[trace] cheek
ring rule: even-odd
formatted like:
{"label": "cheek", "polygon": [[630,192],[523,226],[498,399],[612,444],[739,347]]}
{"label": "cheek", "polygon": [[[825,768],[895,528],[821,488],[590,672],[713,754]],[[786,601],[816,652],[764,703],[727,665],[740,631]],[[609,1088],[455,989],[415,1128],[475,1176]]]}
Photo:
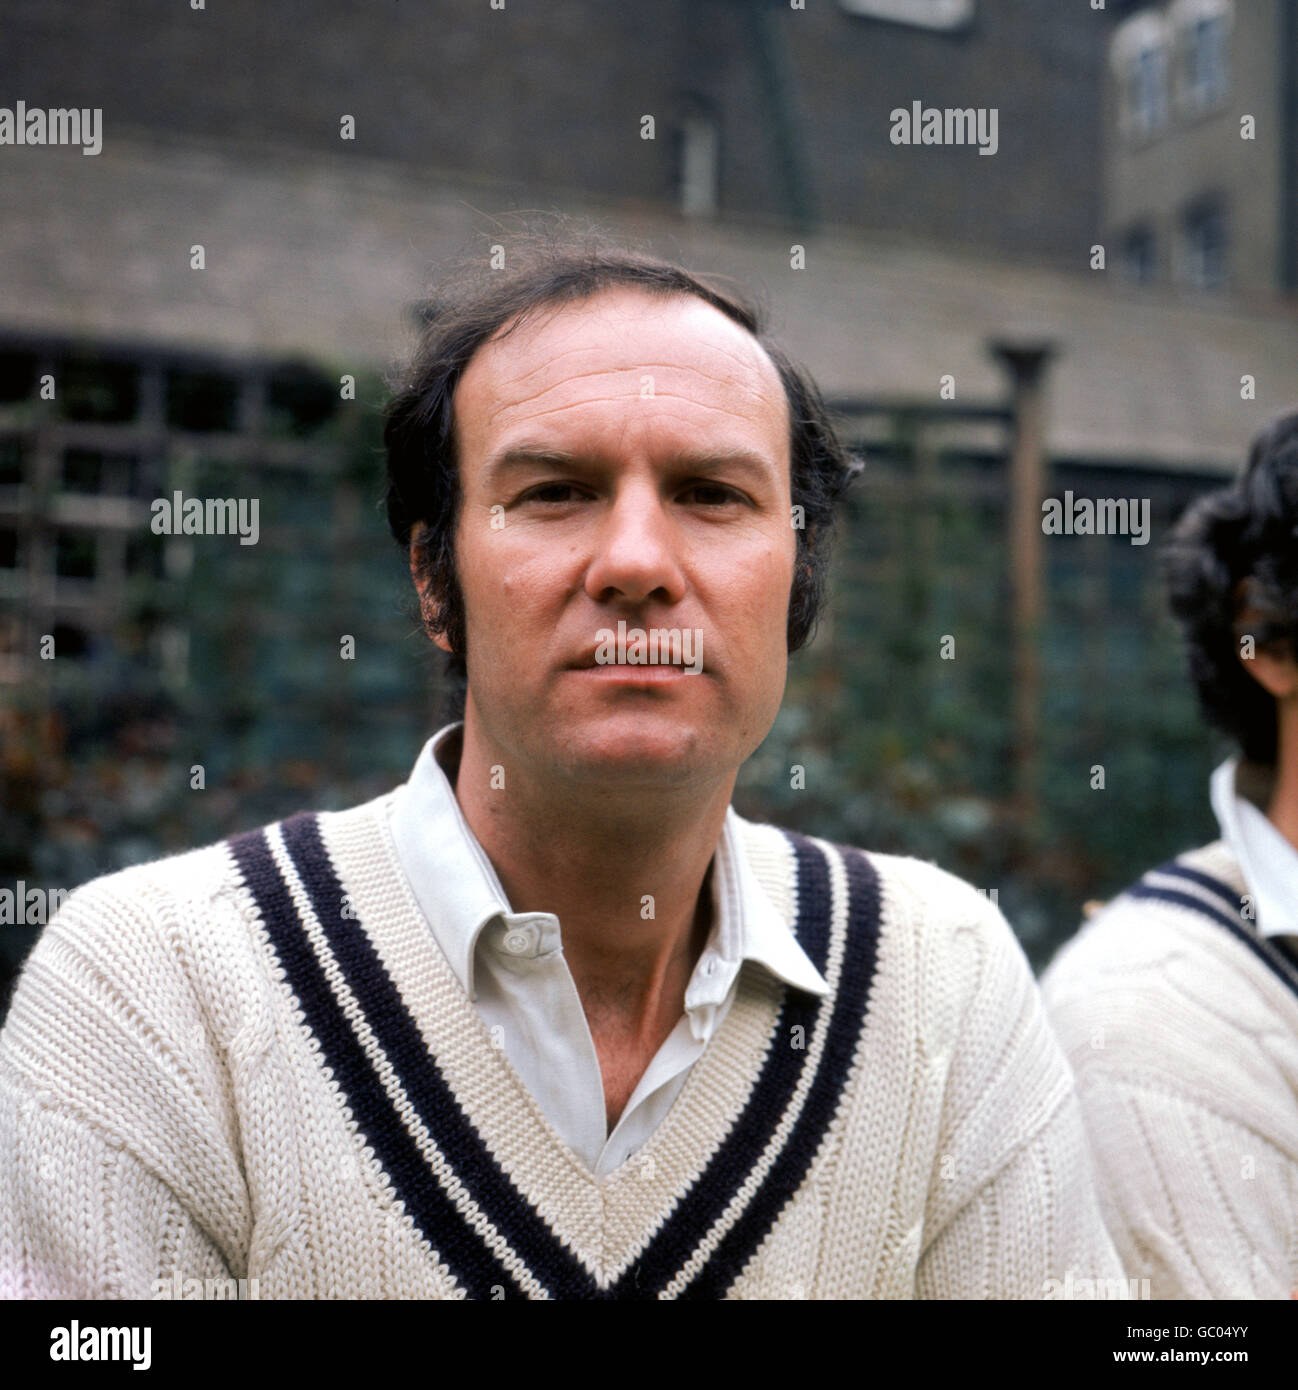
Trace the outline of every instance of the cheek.
{"label": "cheek", "polygon": [[549,624],[538,619],[539,614],[552,614],[556,606],[563,604],[575,585],[579,587],[579,574],[566,559],[565,554],[552,549],[541,551],[534,539],[521,532],[512,536],[502,530],[489,533],[476,547],[475,561],[479,567],[478,591],[483,595],[485,608],[496,610],[501,622],[517,627],[532,625],[549,629]]}
{"label": "cheek", "polygon": [[772,654],[784,653],[787,639],[787,616],[795,568],[794,551],[780,540],[772,539],[768,544],[754,549],[735,567],[730,581],[717,593],[726,614],[724,621],[730,632],[732,645],[741,645],[764,672],[768,668]]}
{"label": "cheek", "polygon": [[785,535],[770,543],[755,568],[755,574],[759,575],[764,599],[770,604],[778,604],[786,602],[794,579],[799,561],[796,542]]}
{"label": "cheek", "polygon": [[481,524],[461,523],[457,544],[457,570],[469,628],[477,631],[477,644],[480,650],[492,633],[499,631],[502,617],[508,612],[511,579],[498,532],[491,531],[485,522]]}

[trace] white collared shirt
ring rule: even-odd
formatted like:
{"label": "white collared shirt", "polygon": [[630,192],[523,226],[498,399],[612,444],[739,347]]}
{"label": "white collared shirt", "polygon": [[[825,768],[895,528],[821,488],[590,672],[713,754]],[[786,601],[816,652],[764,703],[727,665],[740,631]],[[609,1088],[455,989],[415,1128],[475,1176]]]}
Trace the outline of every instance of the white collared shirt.
{"label": "white collared shirt", "polygon": [[675,1101],[692,1066],[731,1008],[742,961],[753,960],[791,986],[825,996],[829,986],[757,881],[739,843],[736,812],[728,807],[713,862],[711,881],[714,926],[685,991],[685,1011],[639,1080],[612,1133],[608,1134],[602,1077],[594,1043],[574,980],[563,955],[560,923],[553,913],[513,913],[492,863],[464,819],[452,785],[436,755],[463,729],[457,722],[440,730],[423,748],[407,783],[398,789],[391,804],[390,823],[399,860],[436,941],[489,1029],[561,1137],[598,1177],[614,1171],[647,1141]]}
{"label": "white collared shirt", "polygon": [[1242,764],[1239,758],[1229,758],[1213,772],[1210,782],[1210,799],[1221,830],[1222,838],[1236,859],[1254,901],[1257,930],[1265,937],[1298,936],[1298,852],[1261,810],[1269,793],[1270,773],[1256,764]]}

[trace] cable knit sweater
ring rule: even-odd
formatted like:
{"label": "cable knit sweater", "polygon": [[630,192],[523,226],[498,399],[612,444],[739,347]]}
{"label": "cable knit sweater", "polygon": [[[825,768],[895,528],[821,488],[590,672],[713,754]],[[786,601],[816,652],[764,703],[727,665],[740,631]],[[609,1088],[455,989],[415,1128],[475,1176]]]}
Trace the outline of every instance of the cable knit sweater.
{"label": "cable knit sweater", "polygon": [[1278,944],[1255,931],[1238,862],[1220,840],[1159,866],[1091,919],[1046,972],[1042,983],[1050,1015],[1077,1076],[1108,1225],[1131,1278],[1148,1278],[1153,1298],[1289,1298],[1298,1285],[1298,967]]}
{"label": "cable knit sweater", "polygon": [[382,798],[348,811],[292,819],[218,845],[104,877],[79,889],[45,930],[23,970],[0,1043],[0,1289],[9,1296],[168,1297],[192,1280],[245,1280],[256,1296],[489,1298],[1045,1297],[1067,1279],[1121,1282],[1122,1272],[1099,1215],[1073,1085],[1022,953],[998,910],[963,882],[925,862],[845,849],[742,821],[742,840],[758,878],[832,988],[822,1001],[745,967],[733,1006],[653,1138],[618,1170],[598,1180],[561,1141],[474,1011],[399,873]]}

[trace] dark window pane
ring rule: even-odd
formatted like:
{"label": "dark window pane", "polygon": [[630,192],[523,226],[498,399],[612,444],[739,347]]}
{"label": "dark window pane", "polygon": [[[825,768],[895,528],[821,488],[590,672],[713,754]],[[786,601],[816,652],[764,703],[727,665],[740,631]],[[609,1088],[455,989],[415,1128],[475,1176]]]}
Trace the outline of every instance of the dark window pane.
{"label": "dark window pane", "polygon": [[128,574],[159,578],[163,577],[164,538],[151,532],[133,536],[128,540],[126,552],[126,569]]}
{"label": "dark window pane", "polygon": [[1184,275],[1187,282],[1198,288],[1209,289],[1219,288],[1225,284],[1227,275],[1227,229],[1225,209],[1219,200],[1211,200],[1193,205],[1185,211],[1182,227],[1184,250]]}
{"label": "dark window pane", "polygon": [[163,484],[164,472],[164,461],[157,458],[132,455],[124,460],[123,481],[123,490],[126,496],[152,499],[159,495]]}
{"label": "dark window pane", "polygon": [[338,387],[315,370],[304,365],[292,364],[276,370],[267,381],[268,431],[273,434],[296,436],[310,434],[332,417],[338,402]]}
{"label": "dark window pane", "polygon": [[78,449],[68,449],[64,455],[62,478],[63,489],[72,492],[94,494],[103,492],[104,482],[103,455],[97,451]]}
{"label": "dark window pane", "polygon": [[123,424],[136,416],[139,401],[138,368],[133,364],[96,361],[88,358],[69,358],[56,373],[56,400],[64,418],[73,421],[91,421]]}
{"label": "dark window pane", "polygon": [[34,395],[36,359],[33,353],[12,350],[0,351],[0,403],[8,404],[27,399]]}
{"label": "dark window pane", "polygon": [[55,641],[55,657],[80,657],[85,655],[89,648],[88,635],[81,629],[67,624],[59,623],[54,625],[53,634]]}
{"label": "dark window pane", "polygon": [[1137,227],[1128,231],[1123,238],[1121,246],[1120,269],[1126,278],[1137,283],[1148,283],[1154,279],[1155,267],[1155,249],[1153,233],[1148,227]]}
{"label": "dark window pane", "polygon": [[92,579],[95,574],[95,540],[93,535],[88,533],[60,532],[56,540],[56,574],[63,578]]}
{"label": "dark window pane", "polygon": [[237,423],[238,381],[224,373],[173,368],[166,375],[166,414],[169,427],[180,430],[200,432],[232,431]]}
{"label": "dark window pane", "polygon": [[24,478],[23,461],[24,450],[23,441],[19,436],[0,437],[0,486],[14,486],[22,483]]}

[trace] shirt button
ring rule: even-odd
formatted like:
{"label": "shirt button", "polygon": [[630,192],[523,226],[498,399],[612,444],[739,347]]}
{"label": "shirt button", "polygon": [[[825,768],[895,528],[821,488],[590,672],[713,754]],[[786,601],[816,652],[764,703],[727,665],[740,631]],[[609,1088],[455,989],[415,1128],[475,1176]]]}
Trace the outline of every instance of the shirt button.
{"label": "shirt button", "polygon": [[508,932],[504,938],[504,947],[511,955],[523,955],[531,948],[531,940],[529,934],[521,930],[514,929]]}
{"label": "shirt button", "polygon": [[714,975],[717,967],[717,959],[709,952],[704,958],[704,963],[703,967],[705,975],[710,977]]}

